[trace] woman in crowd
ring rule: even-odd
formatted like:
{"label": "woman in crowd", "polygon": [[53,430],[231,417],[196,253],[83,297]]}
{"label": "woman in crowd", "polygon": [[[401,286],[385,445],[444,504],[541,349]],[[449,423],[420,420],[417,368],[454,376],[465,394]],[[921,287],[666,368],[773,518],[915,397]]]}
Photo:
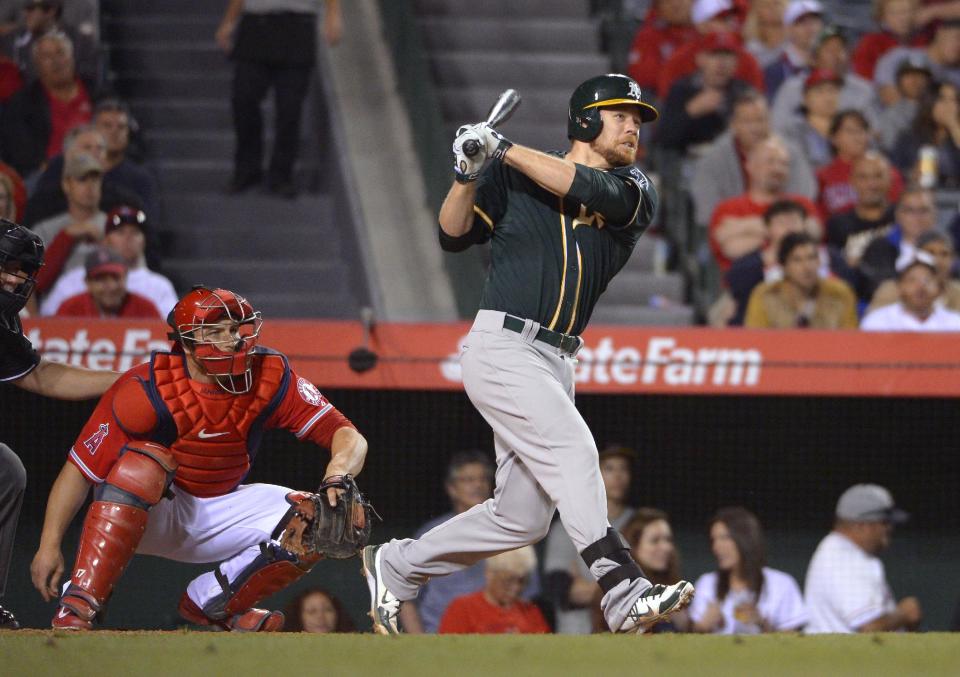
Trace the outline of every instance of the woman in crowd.
{"label": "woman in crowd", "polygon": [[914,181],[927,188],[960,187],[960,96],[956,87],[944,82],[937,89],[936,95],[926,100],[920,107],[912,128],[902,133],[898,139],[892,154],[893,163]]}
{"label": "woman in crowd", "polygon": [[329,633],[342,633],[355,632],[355,627],[351,618],[341,601],[331,593],[322,588],[314,587],[306,590],[297,595],[287,606],[284,611],[286,620],[284,630],[288,632]]}
{"label": "woman in crowd", "polygon": [[694,631],[702,633],[731,634],[756,634],[764,632],[793,631],[800,630],[806,623],[808,618],[798,584],[791,575],[766,566],[766,548],[762,528],[756,516],[741,506],[720,509],[710,522],[709,529],[712,550],[717,562],[717,571],[702,575],[695,585],[697,592],[689,611]]}
{"label": "woman in crowd", "polygon": [[[854,163],[865,155],[870,148],[872,132],[869,121],[861,111],[853,109],[845,109],[835,115],[829,130],[829,139],[835,155],[833,161],[817,170],[817,179],[819,187],[819,205],[825,218],[853,208],[858,198],[850,180]],[[903,181],[898,171],[892,169],[891,182],[887,197],[892,204],[897,201],[903,188]]]}
{"label": "woman in crowd", "polygon": [[[680,580],[680,568],[679,555],[674,543],[673,534],[668,515],[659,509],[646,507],[638,509],[632,518],[622,529],[622,534],[630,546],[632,555],[650,581],[655,584],[670,585]],[[676,632],[685,632],[689,626],[689,616],[685,610],[672,615],[669,622],[662,623],[654,627],[653,633]],[[602,595],[599,590],[593,606],[594,632],[609,632],[599,607]]]}

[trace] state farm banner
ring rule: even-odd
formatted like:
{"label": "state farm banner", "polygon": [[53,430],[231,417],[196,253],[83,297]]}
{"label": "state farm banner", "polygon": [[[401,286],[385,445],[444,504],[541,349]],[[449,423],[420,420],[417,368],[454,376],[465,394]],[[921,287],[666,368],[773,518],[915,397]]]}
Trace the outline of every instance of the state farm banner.
{"label": "state farm banner", "polygon": [[[960,334],[886,334],[849,331],[795,331],[599,326],[588,329],[576,367],[578,393],[603,393],[899,396],[960,397]],[[323,388],[364,388],[460,390],[459,352],[469,328],[469,323],[416,324],[390,323],[376,324],[367,348],[378,356],[374,367],[360,374],[350,369],[348,355],[362,345],[362,326],[357,322],[271,320],[265,323],[260,343],[286,353],[297,371]],[[98,369],[126,369],[149,358],[150,351],[167,349],[166,326],[160,323],[119,320],[85,320],[47,318],[24,321],[26,334],[47,359]]]}

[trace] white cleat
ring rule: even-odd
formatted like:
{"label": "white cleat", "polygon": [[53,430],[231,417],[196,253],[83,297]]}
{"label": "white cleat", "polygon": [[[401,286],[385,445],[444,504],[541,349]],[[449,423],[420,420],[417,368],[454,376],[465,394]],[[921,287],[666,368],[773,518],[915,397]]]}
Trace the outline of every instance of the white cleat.
{"label": "white cleat", "polygon": [[392,635],[401,634],[397,624],[400,605],[400,601],[385,586],[381,573],[381,545],[364,547],[362,551],[362,572],[366,579],[370,593],[371,605],[369,614],[373,622],[373,630],[379,634]]}
{"label": "white cleat", "polygon": [[640,595],[629,612],[625,621],[618,630],[619,633],[643,633],[649,631],[654,625],[665,620],[672,614],[686,607],[694,597],[694,585],[682,579],[675,584],[667,586],[661,585],[655,585]]}

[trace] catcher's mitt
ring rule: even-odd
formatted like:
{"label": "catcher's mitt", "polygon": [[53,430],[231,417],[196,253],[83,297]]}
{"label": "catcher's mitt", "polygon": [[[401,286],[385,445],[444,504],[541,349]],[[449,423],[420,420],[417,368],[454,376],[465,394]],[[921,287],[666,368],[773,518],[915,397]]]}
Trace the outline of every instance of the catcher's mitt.
{"label": "catcher's mitt", "polygon": [[[353,556],[368,543],[371,531],[371,516],[376,514],[373,508],[362,496],[352,476],[348,474],[343,476],[331,476],[325,479],[316,494],[305,494],[294,508],[294,514],[281,536],[280,543],[287,550],[302,557],[320,556],[335,559],[346,559]],[[329,488],[342,489],[335,508],[329,505],[326,493]]]}

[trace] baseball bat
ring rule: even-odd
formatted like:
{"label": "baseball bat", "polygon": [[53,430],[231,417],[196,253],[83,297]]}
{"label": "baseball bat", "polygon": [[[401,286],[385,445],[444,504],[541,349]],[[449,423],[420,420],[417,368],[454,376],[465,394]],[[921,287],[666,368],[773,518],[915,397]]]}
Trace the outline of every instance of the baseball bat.
{"label": "baseball bat", "polygon": [[[518,92],[514,89],[508,89],[499,95],[497,100],[491,108],[486,119],[486,123],[490,126],[495,128],[504,122],[510,117],[521,102],[521,98]],[[464,154],[468,157],[473,157],[480,151],[479,142],[472,139],[465,142],[463,148]]]}

